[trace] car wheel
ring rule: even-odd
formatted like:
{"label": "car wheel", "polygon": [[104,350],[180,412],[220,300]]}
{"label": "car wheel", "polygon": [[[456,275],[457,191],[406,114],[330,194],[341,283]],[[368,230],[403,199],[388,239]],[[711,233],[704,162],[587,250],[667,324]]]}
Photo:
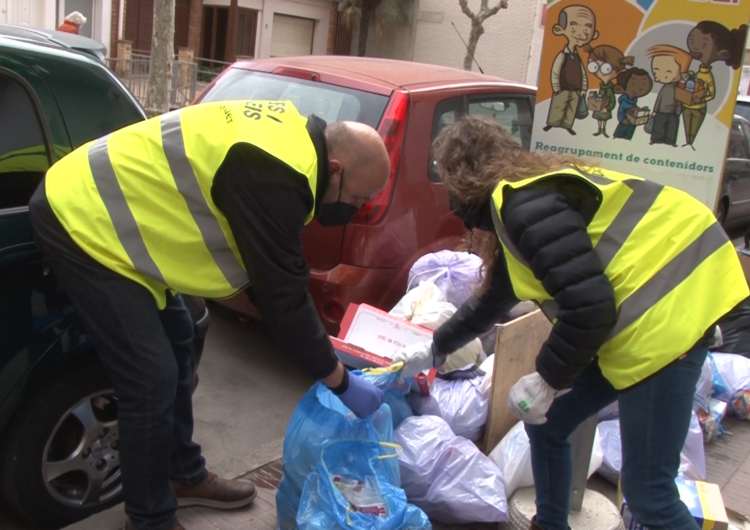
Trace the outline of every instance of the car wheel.
{"label": "car wheel", "polygon": [[716,214],[716,218],[720,225],[724,226],[727,217],[727,213],[728,209],[727,202],[724,198],[718,203]]}
{"label": "car wheel", "polygon": [[117,399],[95,355],[86,355],[39,388],[33,391],[31,399],[18,411],[2,435],[3,441],[0,451],[0,467],[3,471],[0,481],[0,491],[6,502],[22,516],[38,524],[58,528],[71,524],[120,502],[122,489],[118,447]]}

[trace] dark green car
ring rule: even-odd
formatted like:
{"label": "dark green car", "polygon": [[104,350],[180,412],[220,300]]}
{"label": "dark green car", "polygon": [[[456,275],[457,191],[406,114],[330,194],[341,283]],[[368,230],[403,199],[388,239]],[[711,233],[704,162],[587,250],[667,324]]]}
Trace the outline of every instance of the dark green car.
{"label": "dark green car", "polygon": [[[95,352],[70,303],[34,245],[28,214],[28,201],[49,167],[79,145],[146,118],[141,106],[105,65],[88,55],[51,44],[46,45],[0,36],[0,495],[5,503],[24,517],[58,529],[121,501],[116,398],[102,370]],[[196,324],[196,369],[208,320],[204,301],[190,298],[188,305]]]}

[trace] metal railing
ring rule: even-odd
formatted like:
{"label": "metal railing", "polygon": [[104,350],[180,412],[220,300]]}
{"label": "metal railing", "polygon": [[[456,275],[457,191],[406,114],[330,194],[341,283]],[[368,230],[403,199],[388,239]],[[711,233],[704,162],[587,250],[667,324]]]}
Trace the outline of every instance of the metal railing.
{"label": "metal railing", "polygon": [[[144,107],[146,103],[151,60],[150,55],[134,54],[129,58],[109,58],[109,67],[121,81]],[[186,106],[192,102],[196,94],[198,67],[197,63],[174,60],[172,64],[172,73],[170,83],[170,108],[178,108]]]}

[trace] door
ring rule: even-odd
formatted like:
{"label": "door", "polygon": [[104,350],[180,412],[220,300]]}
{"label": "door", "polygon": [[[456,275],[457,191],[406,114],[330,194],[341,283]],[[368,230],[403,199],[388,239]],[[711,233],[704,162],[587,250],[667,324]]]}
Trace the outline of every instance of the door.
{"label": "door", "polygon": [[95,4],[94,0],[61,0],[61,4],[59,16],[59,22],[62,23],[65,16],[75,11],[80,12],[87,20],[85,24],[79,28],[79,35],[87,37],[94,38],[95,32]]}
{"label": "door", "polygon": [[151,46],[153,28],[154,6],[153,0],[127,0],[125,28],[125,40],[132,41],[132,49],[134,53],[143,52],[150,52]]}
{"label": "door", "polygon": [[6,8],[9,23],[39,28],[44,28],[44,0],[7,0],[4,2],[0,1],[0,18],[2,18],[2,7]]}
{"label": "door", "polygon": [[748,136],[750,132],[746,123],[739,120],[733,120],[723,179],[723,187],[729,198],[729,208],[726,221],[727,225],[746,218],[750,217],[750,151],[748,143]]}
{"label": "door", "polygon": [[303,56],[312,54],[312,48],[314,32],[314,20],[284,15],[274,14],[272,32],[271,57]]}

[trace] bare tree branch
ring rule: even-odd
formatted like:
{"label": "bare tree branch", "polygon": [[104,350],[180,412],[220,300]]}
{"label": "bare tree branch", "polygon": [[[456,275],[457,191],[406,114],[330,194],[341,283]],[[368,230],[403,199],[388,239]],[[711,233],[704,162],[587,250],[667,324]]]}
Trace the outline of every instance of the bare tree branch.
{"label": "bare tree branch", "polygon": [[485,9],[487,0],[483,0],[484,6],[481,14],[480,15],[480,19],[483,21],[497,14],[500,9],[506,9],[508,5],[506,0],[501,0],[499,3],[488,10]]}
{"label": "bare tree branch", "polygon": [[466,0],[459,0],[459,3],[463,13],[473,21],[478,19],[478,18],[471,10],[468,5],[468,1]]}

